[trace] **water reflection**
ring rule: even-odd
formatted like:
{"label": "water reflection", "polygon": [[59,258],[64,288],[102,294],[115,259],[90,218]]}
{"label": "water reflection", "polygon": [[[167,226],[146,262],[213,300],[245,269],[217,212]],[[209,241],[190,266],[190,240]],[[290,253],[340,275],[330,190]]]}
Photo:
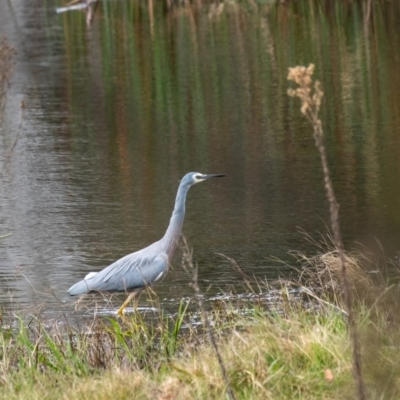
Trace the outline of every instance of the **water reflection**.
{"label": "water reflection", "polygon": [[[1,180],[0,205],[0,231],[13,235],[1,240],[0,295],[4,307],[45,303],[45,308],[56,311],[71,305],[65,290],[90,271],[100,269],[118,258],[161,238],[167,225],[179,180],[188,171],[228,173],[228,178],[221,184],[189,193],[184,233],[193,247],[203,289],[211,285],[210,294],[242,283],[219,252],[234,258],[249,275],[272,278],[283,272],[268,257],[288,258],[289,249],[312,251],[297,230],[297,226],[314,236],[325,231],[329,220],[320,165],[308,124],[298,112],[298,104],[287,96],[287,67],[314,62],[325,93],[322,116],[333,179],[339,201],[344,238],[349,247],[358,241],[370,245],[378,237],[390,257],[398,252],[400,191],[399,133],[400,111],[400,34],[396,26],[400,15],[398,3],[373,3],[370,11],[362,4],[344,3],[334,7],[302,1],[284,5],[270,4],[251,7],[237,2],[166,8],[161,5],[143,1],[103,2],[97,9],[90,29],[86,29],[85,14],[77,11],[57,15],[54,11],[59,2],[28,8],[18,1],[7,7],[0,22],[20,53],[1,132],[0,162],[4,160],[18,130],[19,100],[24,95],[27,106],[20,138]],[[190,294],[189,278],[182,272],[178,253],[172,271],[156,289],[161,299]]]}

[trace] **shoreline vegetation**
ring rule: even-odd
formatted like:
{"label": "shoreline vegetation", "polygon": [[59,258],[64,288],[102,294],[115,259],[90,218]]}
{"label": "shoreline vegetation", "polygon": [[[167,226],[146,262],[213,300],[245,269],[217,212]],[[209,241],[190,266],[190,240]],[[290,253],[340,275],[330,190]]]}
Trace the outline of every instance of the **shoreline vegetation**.
{"label": "shoreline vegetation", "polygon": [[[222,377],[215,349],[209,339],[205,320],[198,324],[193,324],[193,312],[188,310],[188,301],[181,301],[174,315],[160,315],[150,319],[140,313],[127,315],[121,319],[98,317],[86,326],[76,329],[59,320],[49,327],[38,318],[19,315],[16,327],[0,326],[0,399],[123,399],[127,398],[148,399],[221,399],[227,396],[226,385]],[[348,314],[343,308],[340,259],[336,250],[325,241],[318,244],[316,255],[310,257],[293,251],[295,264],[301,266],[294,273],[296,278],[269,283],[246,277],[247,296],[228,295],[207,303],[208,320],[234,397],[238,399],[321,399],[354,398],[354,382],[352,376],[352,351],[348,336]],[[363,363],[363,376],[369,398],[397,399],[400,392],[400,319],[397,312],[399,299],[398,286],[388,284],[389,278],[376,271],[381,267],[359,252],[345,255],[350,287],[353,294],[353,308],[357,323]],[[197,298],[197,312],[204,317],[204,311]]]}

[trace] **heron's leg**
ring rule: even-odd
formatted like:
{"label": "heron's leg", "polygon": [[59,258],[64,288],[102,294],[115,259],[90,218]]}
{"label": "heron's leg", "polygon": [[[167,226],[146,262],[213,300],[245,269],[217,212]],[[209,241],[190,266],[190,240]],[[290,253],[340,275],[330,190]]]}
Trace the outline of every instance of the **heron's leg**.
{"label": "heron's leg", "polygon": [[[128,296],[124,303],[121,306],[118,310],[117,313],[120,317],[121,316],[123,315],[123,311],[125,308],[129,303],[132,299],[133,298],[139,293],[135,292],[131,292]],[[136,311],[137,306],[137,302],[134,303],[136,303],[135,310]]]}

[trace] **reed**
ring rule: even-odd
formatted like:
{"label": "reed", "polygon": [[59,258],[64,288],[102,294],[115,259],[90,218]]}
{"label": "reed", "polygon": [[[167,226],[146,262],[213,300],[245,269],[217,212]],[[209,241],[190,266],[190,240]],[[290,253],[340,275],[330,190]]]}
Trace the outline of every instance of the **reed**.
{"label": "reed", "polygon": [[0,40],[0,121],[2,120],[6,103],[7,95],[14,66],[14,57],[16,53],[15,48],[11,45],[6,37],[2,36]]}

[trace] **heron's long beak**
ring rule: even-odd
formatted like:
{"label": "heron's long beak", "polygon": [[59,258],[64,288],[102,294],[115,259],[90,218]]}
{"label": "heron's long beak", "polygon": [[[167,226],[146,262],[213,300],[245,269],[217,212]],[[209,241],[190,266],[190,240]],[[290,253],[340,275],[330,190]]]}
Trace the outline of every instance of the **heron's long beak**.
{"label": "heron's long beak", "polygon": [[224,177],[227,175],[223,174],[207,174],[203,175],[204,180],[205,179],[214,178]]}

